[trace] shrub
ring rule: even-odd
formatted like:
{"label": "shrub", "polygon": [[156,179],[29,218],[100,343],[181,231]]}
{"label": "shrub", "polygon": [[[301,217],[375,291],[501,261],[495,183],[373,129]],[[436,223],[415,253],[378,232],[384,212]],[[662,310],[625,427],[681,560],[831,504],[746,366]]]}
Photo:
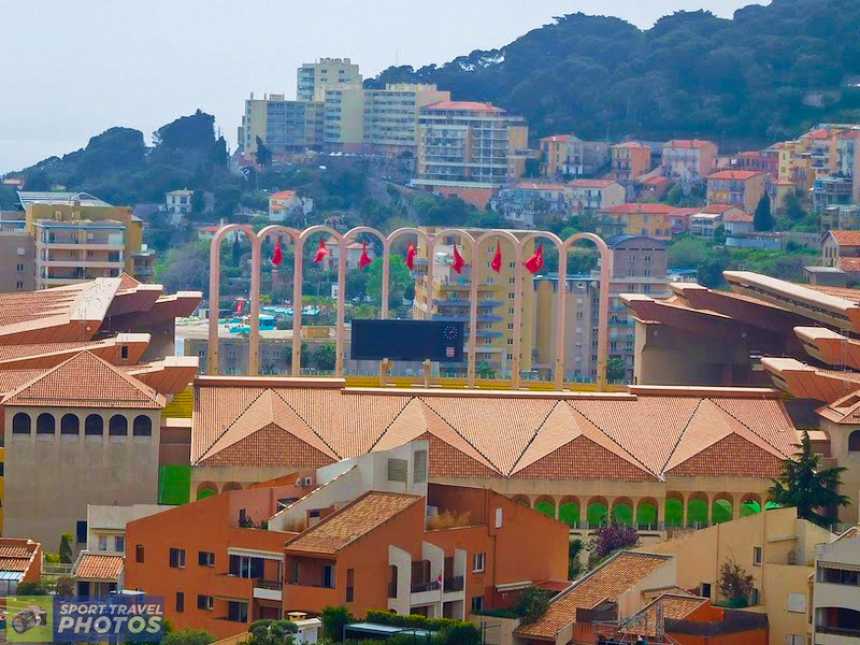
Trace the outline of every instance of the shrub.
{"label": "shrub", "polygon": [[460,513],[448,511],[443,512],[431,517],[427,521],[427,529],[434,530],[445,529],[455,527],[468,526],[470,523],[470,513],[466,512]]}
{"label": "shrub", "polygon": [[194,629],[185,629],[174,631],[167,634],[162,640],[162,645],[207,645],[214,642],[215,638],[206,631]]}
{"label": "shrub", "polygon": [[324,635],[334,642],[342,642],[344,626],[356,619],[345,606],[328,606],[323,609],[321,616]]}

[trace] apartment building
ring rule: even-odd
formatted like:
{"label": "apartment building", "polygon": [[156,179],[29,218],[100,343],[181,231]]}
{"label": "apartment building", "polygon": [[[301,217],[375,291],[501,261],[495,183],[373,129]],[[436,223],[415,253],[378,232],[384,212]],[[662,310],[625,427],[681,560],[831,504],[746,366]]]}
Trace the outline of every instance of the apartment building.
{"label": "apartment building", "polygon": [[712,173],[716,166],[718,150],[717,145],[711,141],[692,139],[694,140],[670,140],[663,145],[661,164],[665,175],[671,178],[687,180],[696,180],[705,178]]}
{"label": "apartment building", "polygon": [[32,291],[35,287],[35,240],[26,232],[26,223],[23,212],[16,211],[0,212],[0,293],[20,291]]}
{"label": "apartment building", "polygon": [[494,195],[489,207],[520,228],[534,228],[539,219],[566,219],[571,216],[573,190],[569,184],[520,181],[502,188]]}
{"label": "apartment building", "polygon": [[364,89],[364,143],[371,151],[384,154],[393,155],[409,153],[415,156],[417,149],[418,115],[421,108],[429,104],[451,100],[450,92],[438,90],[436,86],[431,84],[387,84],[384,89]]}
{"label": "apartment building", "polygon": [[289,100],[282,94],[264,94],[262,99],[255,98],[253,92],[245,102],[245,108],[237,137],[240,152],[251,156],[256,154],[258,138],[275,154],[301,151],[307,148],[316,148],[322,145],[324,140],[324,107],[323,98],[318,101]]}
{"label": "apartment building", "polygon": [[443,101],[421,108],[419,119],[417,177],[412,181],[415,186],[445,195],[455,195],[483,209],[495,191],[507,181],[523,176],[527,155],[528,127],[522,117],[514,116],[499,108],[487,103],[460,101]]}
{"label": "apartment building", "polygon": [[735,206],[749,213],[754,212],[759,202],[767,190],[767,174],[759,171],[724,170],[711,174],[707,178],[707,198],[708,204],[727,204]]}
{"label": "apartment building", "polygon": [[[485,242],[480,249],[477,257],[455,237],[451,236],[436,243],[433,258],[430,257],[423,239],[419,239],[416,262],[423,266],[433,262],[432,284],[423,270],[416,277],[413,317],[417,319],[440,319],[464,321],[467,339],[469,332],[469,297],[471,281],[478,271],[478,315],[476,359],[480,378],[510,377],[513,359],[514,309],[516,271],[526,271],[515,263],[513,246],[507,241],[499,240],[503,261],[498,274],[490,268],[496,251],[496,241]],[[524,276],[521,283],[522,297],[520,371],[527,372],[532,366],[533,291],[530,276]],[[466,344],[463,364],[446,363],[440,366],[446,376],[460,376],[465,374],[468,349]],[[467,264],[459,275],[451,267],[454,243]],[[524,252],[526,259],[535,250],[533,241]],[[427,233],[433,233],[436,229],[427,228]]]}
{"label": "apartment building", "polygon": [[365,122],[364,111],[365,92],[361,85],[339,85],[326,89],[324,97],[324,115],[323,138],[326,146],[341,151],[355,153],[362,152],[365,134],[364,126]]}
{"label": "apartment building", "polygon": [[350,58],[323,58],[314,63],[306,63],[297,69],[297,100],[303,102],[321,102],[325,100],[325,95],[327,90],[346,86],[361,85],[362,79],[358,65],[351,62]]}
{"label": "apartment building", "polygon": [[25,230],[35,240],[35,283],[37,289],[72,284],[103,277],[119,277],[123,272],[141,279],[148,279],[153,275],[155,254],[143,244],[143,221],[133,215],[130,208],[113,206],[84,193],[41,193],[19,192],[19,199],[25,210]]}
{"label": "apartment building", "polygon": [[815,572],[812,602],[812,644],[817,645],[848,645],[860,643],[860,530],[856,527],[852,527],[827,543],[817,545],[815,557]]}
{"label": "apartment building", "polygon": [[570,182],[570,200],[572,207],[572,212],[578,214],[585,212],[594,212],[620,205],[625,203],[626,191],[624,187],[615,180],[607,179],[576,179]]}
{"label": "apartment building", "polygon": [[690,216],[699,210],[694,208],[680,208],[658,203],[626,203],[617,206],[605,207],[598,212],[599,221],[598,225],[601,233],[604,237],[612,237],[620,235],[643,236],[663,240],[670,240],[673,236],[688,230]]}
{"label": "apartment building", "polygon": [[[639,552],[673,556],[677,561],[677,580],[673,583],[684,589],[696,590],[699,595],[715,602],[725,600],[719,588],[719,569],[725,562],[734,562],[753,578],[754,591],[748,601],[752,611],[767,614],[770,645],[800,645],[808,642],[810,608],[812,604],[812,590],[810,582],[816,557],[816,545],[828,542],[832,537],[829,531],[797,516],[796,508],[778,508],[740,518],[698,531],[680,535],[668,541],[639,548]],[[820,643],[842,643],[847,641],[833,640]],[[725,503],[714,501],[713,505]]]}
{"label": "apartment building", "polygon": [[[628,314],[619,295],[629,293],[643,293],[660,299],[670,295],[667,273],[667,256],[666,243],[660,240],[638,236],[621,236],[607,241],[613,251],[612,281],[610,286],[609,355],[623,361],[625,367],[624,382],[634,383],[635,329],[633,317]],[[565,379],[574,382],[595,382],[597,374],[597,337],[599,282],[599,272],[567,276],[565,302],[566,309],[565,350]],[[543,275],[534,280],[535,331],[534,346],[536,355],[534,368],[548,375],[553,370],[557,335],[557,316],[559,279],[557,275]]]}
{"label": "apartment building", "polygon": [[561,134],[542,138],[540,142],[542,161],[542,169],[544,176],[552,179],[588,177],[596,175],[609,165],[609,144],[597,141],[585,141],[571,134]]}
{"label": "apartment building", "polygon": [[651,170],[651,147],[645,144],[633,141],[614,145],[611,148],[611,173],[620,181],[632,181]]}
{"label": "apartment building", "polygon": [[347,460],[316,470],[317,486],[309,494],[286,477],[243,490],[232,490],[127,524],[126,586],[166,597],[168,617],[175,626],[202,628],[221,638],[247,631],[248,623],[261,618],[278,618],[295,611],[318,614],[327,606],[344,605],[357,616],[371,609],[388,609],[398,613],[462,619],[474,611],[509,606],[519,589],[535,584],[566,580],[568,537],[566,527],[502,496],[480,488],[427,484],[429,441],[413,441],[373,455]]}

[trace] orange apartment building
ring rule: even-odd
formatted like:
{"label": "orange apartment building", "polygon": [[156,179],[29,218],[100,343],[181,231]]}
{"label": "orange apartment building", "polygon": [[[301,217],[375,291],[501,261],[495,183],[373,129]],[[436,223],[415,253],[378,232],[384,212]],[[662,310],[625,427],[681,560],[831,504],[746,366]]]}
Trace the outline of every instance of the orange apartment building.
{"label": "orange apartment building", "polygon": [[694,208],[681,208],[659,203],[626,203],[601,209],[598,214],[601,219],[599,224],[602,234],[606,237],[611,237],[617,235],[627,235],[644,236],[662,240],[669,240],[674,236],[687,230],[690,216],[698,211]]}
{"label": "orange apartment building", "polygon": [[[194,626],[222,638],[246,631],[251,620],[279,617],[293,610],[317,615],[325,606],[344,605],[357,617],[373,609],[463,619],[473,611],[511,605],[519,590],[532,585],[567,586],[568,527],[504,496],[484,489],[426,483],[427,442],[419,441],[393,452],[335,465],[331,480],[311,491],[284,482],[291,477],[241,490],[231,490],[127,524],[125,587],[165,597],[168,617],[178,628]],[[367,490],[356,479],[367,469],[374,470],[375,483],[386,490]]]}
{"label": "orange apartment building", "polygon": [[632,181],[649,171],[651,167],[651,148],[645,144],[631,141],[611,146],[611,171],[618,181]]}
{"label": "orange apartment building", "polygon": [[707,176],[707,198],[708,204],[729,204],[740,208],[749,213],[754,212],[760,200],[767,190],[767,174],[761,171],[739,170],[723,170]]}
{"label": "orange apartment building", "polygon": [[717,145],[711,141],[692,139],[694,140],[679,140],[670,140],[663,145],[661,165],[666,176],[678,179],[698,179],[706,177],[713,171],[716,166],[718,151]]}

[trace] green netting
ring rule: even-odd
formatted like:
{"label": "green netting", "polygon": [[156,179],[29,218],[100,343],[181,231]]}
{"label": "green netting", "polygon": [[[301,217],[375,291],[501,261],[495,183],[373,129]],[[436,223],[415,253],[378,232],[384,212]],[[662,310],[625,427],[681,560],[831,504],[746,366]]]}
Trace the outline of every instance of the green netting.
{"label": "green netting", "polygon": [[657,508],[652,502],[641,502],[637,508],[636,521],[638,526],[645,527],[656,527],[657,523]]}
{"label": "green netting", "polygon": [[606,523],[608,512],[607,506],[605,504],[598,502],[593,502],[588,505],[587,512],[587,519],[589,526],[598,526]]}
{"label": "green netting", "polygon": [[760,512],[761,510],[760,504],[756,501],[747,501],[742,504],[740,510],[740,516],[744,517],[755,514]]}
{"label": "green netting", "polygon": [[687,513],[687,525],[691,527],[700,526],[707,526],[708,520],[708,505],[706,500],[697,498],[688,500]]}
{"label": "green netting", "polygon": [[665,522],[668,527],[680,527],[683,523],[683,504],[681,500],[677,498],[670,498],[666,500],[665,515]]}
{"label": "green netting", "polygon": [[158,500],[159,504],[178,505],[188,503],[190,499],[191,475],[191,467],[186,465],[164,465],[159,468],[159,493]]}
{"label": "green netting", "polygon": [[726,500],[722,499],[718,499],[713,502],[712,509],[712,523],[716,524],[732,520],[732,508],[730,503]]}
{"label": "green netting", "polygon": [[541,500],[535,504],[534,509],[538,511],[551,518],[555,518],[555,506],[553,502],[545,500]]}
{"label": "green netting", "polygon": [[612,522],[626,526],[632,526],[633,522],[633,514],[632,505],[625,503],[614,504],[612,511]]}
{"label": "green netting", "polygon": [[199,488],[196,499],[199,500],[205,499],[209,497],[217,494],[217,490],[209,487],[205,487],[200,489]]}
{"label": "green netting", "polygon": [[580,508],[578,503],[574,502],[565,502],[560,505],[559,510],[559,519],[566,524],[572,527],[576,527],[578,523],[580,514]]}

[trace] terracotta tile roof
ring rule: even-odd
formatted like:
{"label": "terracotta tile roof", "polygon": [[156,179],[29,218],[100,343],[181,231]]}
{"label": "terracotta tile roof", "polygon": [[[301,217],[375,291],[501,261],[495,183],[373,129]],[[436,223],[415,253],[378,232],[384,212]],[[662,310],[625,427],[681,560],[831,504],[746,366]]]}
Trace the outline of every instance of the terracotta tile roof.
{"label": "terracotta tile roof", "polygon": [[671,557],[630,551],[624,551],[611,558],[597,569],[575,583],[571,589],[551,603],[548,610],[538,621],[518,628],[515,633],[522,638],[553,638],[565,627],[575,622],[577,609],[592,609],[607,600],[613,601],[620,595],[666,564],[671,561]]}
{"label": "terracotta tile roof", "polygon": [[570,191],[570,186],[565,184],[557,183],[527,182],[519,182],[514,186],[518,190],[551,191]]}
{"label": "terracotta tile roof", "polygon": [[[290,387],[259,387],[260,379],[247,379],[248,386],[207,384],[205,378],[198,380],[192,435],[192,463],[217,458],[218,463],[240,465],[270,459],[271,441],[278,440],[278,450],[293,451],[308,463],[277,457],[296,467],[316,467],[319,459],[335,460],[391,448],[421,437],[431,442],[429,470],[435,477],[467,473],[471,476],[574,479],[598,476],[626,480],[663,478],[668,468],[685,464],[684,473],[692,476],[697,468],[705,475],[713,470],[703,461],[689,460],[722,439],[739,438],[725,444],[732,469],[747,468],[747,475],[758,477],[771,472],[773,463],[795,453],[796,434],[781,401],[764,393],[751,398],[740,391],[737,395],[709,397],[706,389],[701,392],[641,393],[631,396],[557,398],[550,394],[539,396],[504,394],[489,396],[480,392],[381,392],[295,384]],[[608,466],[598,475],[593,468],[604,461]],[[272,406],[281,410],[276,422]]]}
{"label": "terracotta tile roof", "polygon": [[727,180],[744,181],[757,176],[764,175],[765,173],[758,171],[728,170],[723,170],[712,174],[707,177],[708,180]]}
{"label": "terracotta tile roof", "polygon": [[650,186],[662,186],[671,183],[671,180],[667,177],[660,175],[657,175],[643,179],[640,179],[639,183],[643,185]]}
{"label": "terracotta tile roof", "polygon": [[68,350],[80,349],[81,350],[99,345],[101,341],[86,341],[59,342],[57,343],[36,343],[20,344],[0,345],[0,361],[6,361],[12,359],[24,358],[41,355],[51,352],[60,352]]}
{"label": "terracotta tile roof", "polygon": [[21,559],[29,559],[35,550],[35,546],[31,545],[3,542],[5,543],[0,543],[0,558]]}
{"label": "terracotta tile roof", "polygon": [[715,214],[722,214],[727,211],[737,209],[738,207],[734,205],[728,204],[709,204],[698,209],[700,213]]}
{"label": "terracotta tile roof", "polygon": [[423,107],[424,110],[439,111],[467,111],[480,112],[501,113],[505,111],[487,102],[461,101],[449,101],[437,102]]}
{"label": "terracotta tile roof", "polygon": [[0,538],[0,571],[19,573],[26,573],[34,561],[39,548],[39,544],[29,539],[9,538]]}
{"label": "terracotta tile roof", "polygon": [[699,149],[708,146],[717,146],[712,141],[692,139],[693,140],[679,139],[668,141],[663,147],[674,148]]}
{"label": "terracotta tile roof", "polygon": [[839,246],[860,246],[860,231],[846,230],[830,230],[829,234]]}
{"label": "terracotta tile roof", "polygon": [[271,199],[280,200],[290,200],[296,198],[296,191],[290,190],[285,190],[274,193],[270,196],[270,201]]}
{"label": "terracotta tile roof", "polygon": [[577,179],[569,182],[570,186],[577,188],[605,188],[618,183],[612,179]]}
{"label": "terracotta tile roof", "polygon": [[860,258],[841,258],[839,261],[839,268],[843,271],[850,273],[860,272]]}
{"label": "terracotta tile roof", "polygon": [[25,384],[30,382],[42,374],[46,371],[42,369],[22,369],[18,370],[0,370],[0,399],[5,395],[15,390]]}
{"label": "terracotta tile roof", "polygon": [[328,516],[316,525],[305,531],[286,544],[286,551],[333,555],[345,547],[366,535],[412,506],[422,501],[422,497],[400,494],[371,491],[360,497],[336,512]]}
{"label": "terracotta tile roof", "polygon": [[724,221],[731,223],[752,223],[754,219],[753,215],[745,212],[730,212],[724,216]]}
{"label": "terracotta tile roof", "polygon": [[657,203],[627,203],[603,209],[601,212],[613,215],[642,214],[656,215],[665,214],[665,215],[674,214],[683,210],[669,205]]}
{"label": "terracotta tile roof", "polygon": [[92,553],[87,551],[82,551],[79,555],[72,572],[73,577],[84,580],[107,581],[116,582],[124,569],[124,557],[120,555],[96,553]]}
{"label": "terracotta tile roof", "polygon": [[664,620],[682,620],[704,605],[710,602],[707,598],[681,593],[665,593],[654,599],[628,620],[625,627],[622,631],[626,633],[654,637],[657,631],[658,607],[662,613]]}
{"label": "terracotta tile roof", "polygon": [[109,408],[154,409],[164,407],[165,399],[150,388],[102,359],[87,351],[83,351],[11,392],[3,401],[3,405],[26,406],[84,407]]}

